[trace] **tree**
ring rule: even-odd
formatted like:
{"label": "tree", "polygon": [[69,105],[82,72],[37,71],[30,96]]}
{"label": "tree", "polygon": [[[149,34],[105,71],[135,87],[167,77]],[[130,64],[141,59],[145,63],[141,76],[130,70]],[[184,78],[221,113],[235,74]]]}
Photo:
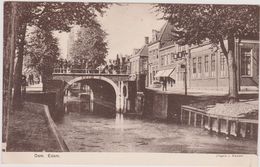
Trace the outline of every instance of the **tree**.
{"label": "tree", "polygon": [[48,79],[51,79],[55,63],[57,62],[57,58],[59,57],[59,53],[58,42],[56,38],[54,38],[51,32],[40,29],[36,27],[35,27],[34,31],[30,32],[28,36],[27,42],[25,46],[25,59],[24,63],[27,68],[33,69],[35,70],[41,75],[43,84],[43,90],[45,90],[45,84]]}
{"label": "tree", "polygon": [[104,11],[104,9],[108,7],[108,4],[102,3],[68,2],[17,2],[17,15],[18,19],[17,24],[18,24],[17,33],[17,57],[15,69],[14,84],[14,97],[13,95],[14,106],[17,107],[21,106],[21,83],[22,77],[23,59],[25,42],[26,31],[28,26],[35,26],[41,29],[48,31],[58,30],[61,31],[66,31],[68,32],[73,24],[88,26],[94,26],[98,24],[95,19],[98,13],[102,14]]}
{"label": "tree", "polygon": [[[9,2],[4,4],[4,11],[5,9],[4,16],[4,36],[3,63],[3,120],[2,133],[3,131],[2,138],[2,143],[7,143],[8,134],[8,130],[9,114],[11,110],[12,112],[12,96],[13,74],[13,70],[15,54],[16,42],[15,43],[17,28],[17,4],[16,2],[12,3]],[[7,149],[4,146],[3,144],[3,149]]]}
{"label": "tree", "polygon": [[[211,42],[212,44],[219,45],[222,51],[226,58],[229,71],[229,96],[230,102],[234,102],[238,100],[237,68],[235,56],[234,52],[235,42],[235,38],[240,42],[244,38],[249,36],[254,37],[258,37],[259,23],[259,7],[251,5],[210,5],[192,4],[188,5],[184,4],[159,4],[155,5],[157,12],[162,12],[163,16],[162,18],[167,20],[176,27],[172,30],[173,38],[177,39],[178,43],[182,45],[186,44],[190,45],[193,44],[198,45],[207,40]],[[227,44],[224,42],[227,41]]]}
{"label": "tree", "polygon": [[84,68],[95,69],[100,65],[105,63],[105,58],[107,54],[107,44],[105,41],[106,33],[101,29],[100,25],[98,25],[94,27],[88,27],[82,28],[78,31],[77,36],[77,38],[73,44],[70,53],[74,62],[80,62],[82,66],[80,67]]}

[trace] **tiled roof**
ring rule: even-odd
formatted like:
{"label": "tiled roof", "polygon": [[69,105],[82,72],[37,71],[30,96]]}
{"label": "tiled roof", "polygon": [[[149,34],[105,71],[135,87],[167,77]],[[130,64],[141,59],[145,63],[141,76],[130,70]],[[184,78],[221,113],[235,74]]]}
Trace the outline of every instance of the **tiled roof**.
{"label": "tiled roof", "polygon": [[162,33],[160,37],[161,48],[162,48],[172,45],[177,41],[176,37],[174,37],[174,32],[171,31],[174,30],[174,25],[170,24],[172,23],[167,22],[164,27]]}
{"label": "tiled roof", "polygon": [[139,54],[141,56],[148,56],[148,45],[144,45],[137,54]]}

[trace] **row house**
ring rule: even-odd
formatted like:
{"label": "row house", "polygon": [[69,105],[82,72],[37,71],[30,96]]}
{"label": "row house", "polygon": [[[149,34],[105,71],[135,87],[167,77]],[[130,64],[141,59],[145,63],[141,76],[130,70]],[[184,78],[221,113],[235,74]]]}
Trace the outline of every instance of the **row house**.
{"label": "row house", "polygon": [[152,31],[152,38],[148,46],[148,65],[147,86],[149,87],[153,85],[154,83],[160,81],[154,76],[157,74],[159,66],[159,53],[160,45],[161,31],[153,30]]}
{"label": "row house", "polygon": [[[167,82],[167,87],[173,87],[177,89],[184,89],[185,69],[187,72],[187,84],[189,89],[228,90],[228,68],[226,59],[219,46],[215,46],[208,42],[203,43],[202,45],[182,46],[177,44],[172,32],[173,27],[174,26],[167,22],[163,27],[160,32],[157,32],[158,37],[155,41],[150,43],[148,49],[149,54],[148,58],[149,66],[148,64],[149,74],[149,87],[153,87],[155,82],[160,80],[160,78],[166,78]],[[236,56],[238,85],[240,90],[245,89],[258,89],[259,49],[259,41],[246,39],[235,43],[235,54]]]}
{"label": "row house", "polygon": [[145,37],[145,42],[144,46],[140,49],[135,49],[133,50],[133,54],[128,57],[128,73],[130,76],[130,80],[136,81],[136,86],[137,92],[143,92],[147,83],[146,84],[147,79],[146,79],[148,68],[147,70],[148,64],[148,48],[149,38],[147,37]]}
{"label": "row house", "polygon": [[[226,58],[219,46],[214,46],[209,43],[199,46],[194,46],[190,48],[189,61],[190,67],[189,72],[190,70],[189,80],[188,80],[190,88],[207,90],[222,90],[227,91],[229,83],[228,76],[228,67]],[[235,51],[237,70],[237,81],[239,90],[245,90],[258,89],[259,79],[259,40],[241,40],[239,44],[237,40],[235,43]],[[225,41],[226,46],[228,41]]]}

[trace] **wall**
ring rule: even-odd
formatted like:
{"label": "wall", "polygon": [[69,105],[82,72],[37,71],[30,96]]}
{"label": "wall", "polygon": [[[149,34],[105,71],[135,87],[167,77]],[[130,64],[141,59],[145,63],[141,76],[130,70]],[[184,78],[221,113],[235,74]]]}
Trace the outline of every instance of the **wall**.
{"label": "wall", "polygon": [[56,108],[56,93],[54,92],[27,92],[26,95],[25,99],[27,102],[31,102],[43,104],[47,105],[49,109],[52,119],[56,119],[56,118],[58,114]]}
{"label": "wall", "polygon": [[146,90],[144,96],[145,94],[145,99],[144,114],[143,112],[144,117],[151,118],[167,119],[168,101],[168,95],[166,94],[161,94],[154,91],[148,90]]}
{"label": "wall", "polygon": [[65,110],[64,105],[64,95],[65,91],[64,93],[65,82],[60,80],[50,80],[46,82],[46,92],[49,93],[55,93],[56,96],[55,97],[56,101],[55,99],[55,112],[57,115],[62,114],[63,114]]}

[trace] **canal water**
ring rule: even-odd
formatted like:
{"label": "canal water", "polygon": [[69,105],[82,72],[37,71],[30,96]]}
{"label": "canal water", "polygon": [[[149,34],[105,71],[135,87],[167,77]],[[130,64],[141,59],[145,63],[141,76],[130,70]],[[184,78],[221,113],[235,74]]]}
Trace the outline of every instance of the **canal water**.
{"label": "canal water", "polygon": [[87,108],[81,106],[87,106],[77,97],[67,98],[67,110],[63,118],[56,122],[59,131],[68,146],[69,150],[72,152],[152,152],[175,153],[245,153],[243,154],[252,153],[256,153],[257,146],[257,142],[253,141],[232,139],[227,139],[222,136],[218,136],[214,134],[209,134],[208,131],[198,128],[166,123],[155,120],[146,120],[123,118],[122,115],[110,116],[104,112],[104,114],[95,114],[95,112],[90,112]]}

